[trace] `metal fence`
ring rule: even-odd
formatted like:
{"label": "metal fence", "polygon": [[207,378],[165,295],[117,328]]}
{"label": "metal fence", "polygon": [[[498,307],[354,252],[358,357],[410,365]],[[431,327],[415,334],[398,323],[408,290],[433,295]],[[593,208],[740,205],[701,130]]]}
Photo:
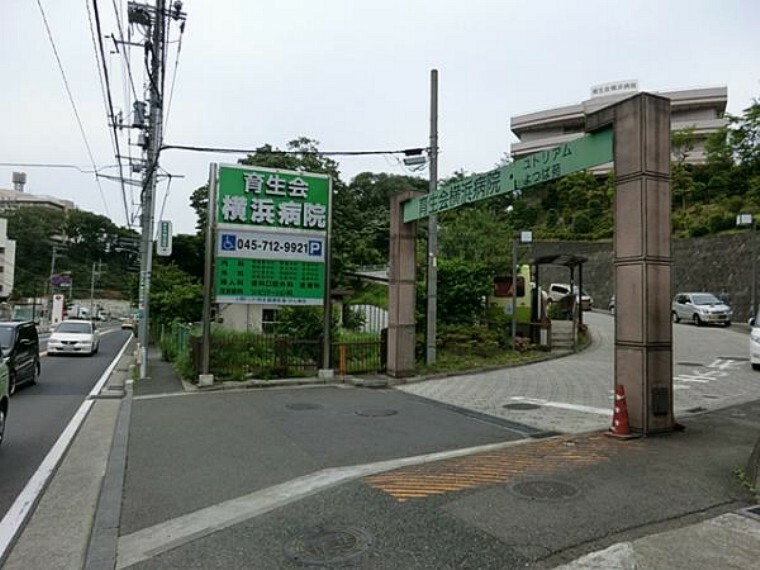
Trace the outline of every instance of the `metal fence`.
{"label": "metal fence", "polygon": [[[160,325],[158,333],[159,346],[160,346],[164,359],[173,361],[180,357],[186,356],[190,350],[190,340],[196,327],[190,324],[177,323],[173,323],[168,325],[164,324]],[[155,333],[152,335],[155,340]]]}
{"label": "metal fence", "polygon": [[[211,337],[210,372],[219,380],[241,380],[254,378],[263,379],[316,376],[318,369],[322,367],[323,345],[321,339],[311,340],[294,339],[287,336],[262,334],[237,334],[215,333]],[[339,375],[381,372],[385,370],[385,353],[382,335],[357,333],[350,335],[342,335],[331,344],[331,365]],[[200,372],[201,356],[201,338],[187,334],[182,341],[175,335],[166,337],[173,342],[175,338],[180,342],[184,341],[186,350],[190,351],[192,363],[196,373]],[[178,347],[172,354],[180,354]]]}
{"label": "metal fence", "polygon": [[355,334],[353,335],[343,335],[336,341],[332,343],[332,366],[339,375],[384,372],[386,367],[385,334]]}

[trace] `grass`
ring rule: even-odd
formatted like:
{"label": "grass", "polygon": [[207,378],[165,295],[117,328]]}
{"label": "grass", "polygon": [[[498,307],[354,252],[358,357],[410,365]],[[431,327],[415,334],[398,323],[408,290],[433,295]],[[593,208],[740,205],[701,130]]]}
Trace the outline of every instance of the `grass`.
{"label": "grass", "polygon": [[422,375],[438,373],[466,372],[470,370],[533,362],[544,359],[547,355],[547,351],[530,350],[523,352],[517,352],[511,351],[497,352],[488,356],[482,356],[474,354],[467,354],[439,351],[435,363],[431,365],[418,362],[417,373]]}
{"label": "grass", "polygon": [[753,495],[756,501],[760,501],[760,491],[748,480],[746,472],[744,468],[735,468],[734,473],[741,485],[749,492]]}

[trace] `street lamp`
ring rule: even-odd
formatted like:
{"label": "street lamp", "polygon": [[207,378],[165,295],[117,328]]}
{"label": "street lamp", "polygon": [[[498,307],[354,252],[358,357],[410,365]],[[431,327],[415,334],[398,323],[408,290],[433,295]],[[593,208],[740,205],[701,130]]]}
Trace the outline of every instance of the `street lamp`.
{"label": "street lamp", "polygon": [[[513,349],[517,350],[516,336],[517,330],[517,283],[518,265],[517,256],[518,242],[524,244],[528,244],[532,242],[532,231],[522,231],[513,238],[512,245],[512,308],[511,331]],[[525,284],[526,288],[530,285]]]}

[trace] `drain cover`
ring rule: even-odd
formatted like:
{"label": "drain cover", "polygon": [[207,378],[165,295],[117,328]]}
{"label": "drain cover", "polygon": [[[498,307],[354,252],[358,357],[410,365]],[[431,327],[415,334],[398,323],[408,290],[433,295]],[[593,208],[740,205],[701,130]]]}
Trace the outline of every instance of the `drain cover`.
{"label": "drain cover", "polygon": [[702,398],[707,399],[720,399],[720,397],[719,396],[711,395],[702,395]]}
{"label": "drain cover", "polygon": [[513,491],[519,495],[527,498],[541,500],[561,500],[573,498],[580,493],[578,489],[572,485],[559,481],[544,480],[540,481],[527,481],[518,483],[513,486]]}
{"label": "drain cover", "polygon": [[285,405],[285,407],[292,410],[312,410],[321,409],[322,407],[321,405],[312,403],[293,403]]}
{"label": "drain cover", "polygon": [[507,404],[503,406],[503,408],[513,410],[531,410],[538,409],[542,406],[536,404],[526,403],[510,403],[512,404]]}
{"label": "drain cover", "polygon": [[705,366],[701,363],[693,362],[678,362],[675,364],[683,366],[690,366],[701,367]]}
{"label": "drain cover", "polygon": [[686,410],[686,412],[691,413],[696,413],[700,412],[707,411],[707,408],[701,406],[697,406]]}
{"label": "drain cover", "polygon": [[369,410],[364,410],[356,411],[355,414],[364,417],[386,417],[396,415],[398,411],[391,409],[371,409]]}
{"label": "drain cover", "polygon": [[343,563],[355,558],[367,551],[372,544],[372,537],[364,531],[356,528],[348,527],[337,527],[328,529],[319,528],[306,532],[289,543],[285,548],[285,555],[297,563],[308,565],[323,565]]}

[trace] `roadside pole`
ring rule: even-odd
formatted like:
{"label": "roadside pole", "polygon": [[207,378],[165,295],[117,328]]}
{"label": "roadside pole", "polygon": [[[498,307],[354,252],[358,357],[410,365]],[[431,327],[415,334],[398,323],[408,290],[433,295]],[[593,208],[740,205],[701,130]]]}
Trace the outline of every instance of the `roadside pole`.
{"label": "roadside pole", "polygon": [[[437,306],[437,217],[434,213],[428,217],[428,249],[427,272],[427,309],[426,342],[426,364],[434,364],[436,360]],[[437,189],[438,121],[438,69],[431,69],[430,137],[429,193],[433,194]]]}
{"label": "roadside pole", "polygon": [[140,309],[138,333],[140,352],[140,379],[148,378],[147,359],[149,339],[150,293],[153,251],[154,205],[160,149],[162,142],[164,61],[165,31],[165,0],[157,0],[152,31],[153,36],[150,84],[150,132],[147,156],[147,167],[143,184],[141,232],[141,268]]}
{"label": "roadside pole", "polygon": [[208,188],[208,202],[206,228],[204,276],[204,296],[202,326],[202,344],[201,377],[204,381],[203,384],[213,384],[213,377],[209,378],[210,360],[211,304],[212,306],[213,284],[214,243],[214,236],[216,213],[216,198],[218,166],[215,162],[210,165]]}

